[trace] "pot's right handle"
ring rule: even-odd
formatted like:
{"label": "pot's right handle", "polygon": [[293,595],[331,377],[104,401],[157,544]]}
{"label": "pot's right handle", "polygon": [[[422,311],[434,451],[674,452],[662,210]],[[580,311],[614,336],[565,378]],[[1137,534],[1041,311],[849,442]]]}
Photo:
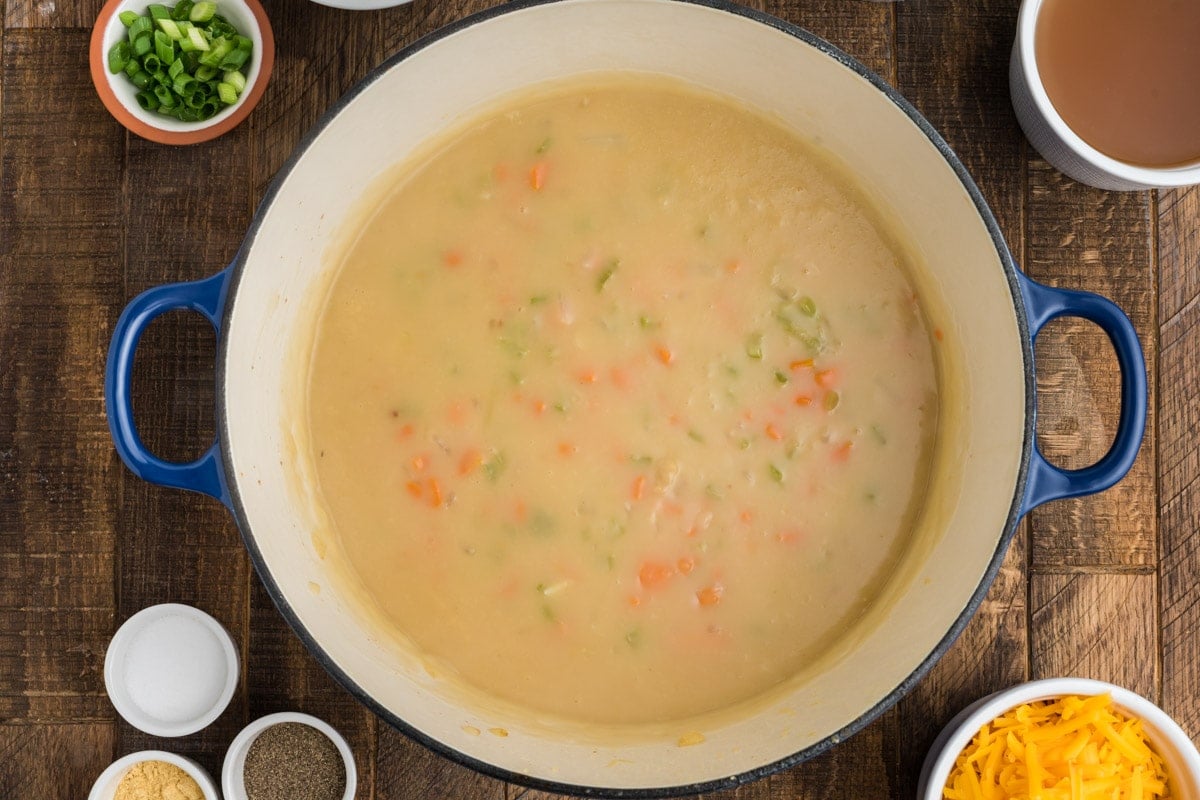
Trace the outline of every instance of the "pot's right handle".
{"label": "pot's right handle", "polygon": [[1095,464],[1082,469],[1064,470],[1047,462],[1034,440],[1021,515],[1048,501],[1096,493],[1109,488],[1126,475],[1136,458],[1144,433],[1148,399],[1146,369],[1142,349],[1132,322],[1119,307],[1109,300],[1095,294],[1046,286],[1018,273],[1029,325],[1031,345],[1046,323],[1061,316],[1076,316],[1095,323],[1107,334],[1114,348],[1121,373],[1121,404],[1116,435],[1108,452]]}
{"label": "pot's right handle", "polygon": [[116,450],[127,467],[137,476],[152,483],[204,493],[216,498],[228,507],[231,501],[226,483],[218,444],[214,443],[196,461],[185,463],[168,462],[151,454],[140,439],[134,422],[131,395],[132,374],[136,350],[145,328],[155,319],[168,311],[186,309],[201,313],[216,329],[219,342],[221,314],[231,271],[228,268],[204,280],[161,285],[147,290],[130,302],[116,323],[108,354],[105,377],[105,401],[110,430]]}

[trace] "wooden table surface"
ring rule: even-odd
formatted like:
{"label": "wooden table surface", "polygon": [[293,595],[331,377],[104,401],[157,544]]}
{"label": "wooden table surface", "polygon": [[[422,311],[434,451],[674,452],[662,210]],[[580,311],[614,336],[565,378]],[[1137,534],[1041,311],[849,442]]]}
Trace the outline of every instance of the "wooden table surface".
{"label": "wooden table surface", "polygon": [[[86,48],[101,0],[0,0],[0,652],[0,800],[79,799],[110,760],[137,749],[162,748],[188,754],[217,774],[225,748],[244,723],[270,711],[299,709],[324,717],[348,736],[358,759],[361,798],[495,800],[542,795],[475,774],[427,751],[372,716],[316,666],[278,614],[254,574],[230,515],[211,498],[151,486],[133,477],[114,454],[106,423],[101,377],[111,328],[127,300],[148,286],[209,275],[231,261],[264,189],[300,138],[334,100],[397,48],[490,2],[424,0],[381,12],[342,12],[299,0],[266,0],[279,48],[274,76],[258,109],[237,130],[212,143],[179,150],[128,135],[103,109],[89,81]],[[1150,369],[1151,402],[1146,441],[1130,475],[1109,493],[1040,507],[1023,522],[991,592],[961,638],[911,694],[863,731],[822,757],[725,795],[749,798],[884,798],[912,796],[921,761],[938,728],[959,709],[988,692],[1031,678],[1073,674],[1110,680],[1157,700],[1192,735],[1200,734],[1200,486],[1194,480],[1200,465],[1200,190],[1113,194],[1080,186],[1041,161],[1023,138],[1008,101],[1007,73],[1017,0],[912,0],[894,5],[851,0],[781,0],[756,4],[833,41],[898,87],[950,142],[982,188],[1020,265],[1039,281],[1096,291],[1117,300],[1137,324]],[[188,738],[160,741],[118,720],[104,692],[102,668],[106,644],[119,623],[145,606],[168,601],[195,604],[226,624],[241,647],[245,674],[231,706],[213,726]],[[1090,463],[1105,450],[1114,430],[1117,390],[1115,359],[1105,338],[1087,323],[1055,322],[1039,341],[1040,443],[1050,458],[1070,467]],[[213,438],[213,334],[201,317],[178,313],[152,325],[139,355],[135,385],[138,422],[151,449],[169,458],[194,458]]]}

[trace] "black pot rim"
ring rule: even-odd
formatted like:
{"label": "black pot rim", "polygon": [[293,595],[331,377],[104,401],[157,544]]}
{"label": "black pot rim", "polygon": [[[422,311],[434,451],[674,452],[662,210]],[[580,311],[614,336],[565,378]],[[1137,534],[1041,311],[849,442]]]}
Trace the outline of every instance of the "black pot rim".
{"label": "black pot rim", "polygon": [[[216,388],[218,437],[231,510],[256,570],[274,604],[307,649],[332,677],[360,702],[393,727],[438,754],[478,772],[503,781],[559,794],[619,799],[671,797],[706,793],[733,788],[802,763],[823,753],[862,730],[913,689],[956,640],[975,613],[994,580],[1016,530],[1029,469],[1034,433],[1035,377],[1028,319],[1018,281],[1018,270],[992,212],[964,165],[930,123],[895,89],[854,58],[823,39],[789,22],[726,0],[664,0],[675,3],[705,7],[754,21],[796,38],[857,73],[906,114],[935,147],[960,180],[991,237],[1011,292],[1023,355],[1025,388],[1025,423],[1020,466],[1007,519],[982,579],[957,619],[925,659],[894,689],[850,724],[810,746],[784,758],[723,778],[670,786],[646,788],[612,788],[560,782],[514,772],[474,758],[414,728],[376,700],[345,673],[302,623],[275,581],[254,538],[233,470],[227,410],[224,404],[227,336],[218,343]],[[517,0],[473,14],[428,34],[390,57],[333,104],[307,133],[274,178],[262,200],[232,266],[220,331],[226,331],[249,251],[259,231],[264,210],[274,201],[288,175],[318,136],[350,102],[385,73],[422,50],[459,31],[504,15],[565,0]]]}

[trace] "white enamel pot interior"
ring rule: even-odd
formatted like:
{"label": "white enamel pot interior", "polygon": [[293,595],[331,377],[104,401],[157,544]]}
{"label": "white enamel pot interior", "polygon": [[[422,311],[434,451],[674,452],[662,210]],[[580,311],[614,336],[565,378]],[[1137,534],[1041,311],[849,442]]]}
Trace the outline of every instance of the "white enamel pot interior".
{"label": "white enamel pot interior", "polygon": [[[1086,313],[1019,275],[976,188],[948,147],[912,108],[865,69],[817,38],[767,16],[726,4],[657,0],[567,0],[514,3],[454,24],[397,55],[351,92],[312,131],[274,182],[233,265],[208,281],[159,287],[132,302],[118,325],[110,355],[107,398],[117,450],[136,473],[159,483],[206,491],[231,506],[260,574],[283,614],[326,668],[383,718],[444,754],[500,778],[563,792],[624,796],[692,793],[740,783],[820,753],[866,725],[910,688],[954,639],[987,590],[1020,514],[1044,500],[1105,488],[1125,473],[1140,441],[1145,389],[1140,351],[1123,315],[1098,297],[1079,295],[1103,309]],[[329,261],[357,208],[380,174],[444,130],[515,90],[581,73],[617,69],[670,75],[762,110],[841,159],[910,240],[923,265],[922,290],[956,357],[948,357],[938,474],[924,517],[934,527],[888,586],[871,622],[817,673],[717,727],[685,723],[647,735],[604,741],[505,709],[470,705],[410,656],[395,650],[329,574],[328,543],[311,534],[319,509],[297,492],[296,345],[306,341],[328,277]],[[1046,320],[1064,312],[1105,317],[1125,374],[1128,395],[1117,447],[1087,475],[1057,472],[1041,460],[1032,444],[1034,391],[1031,338]],[[131,420],[126,385],[139,328],[163,310],[182,306],[202,312],[219,328],[218,444],[193,465],[170,465],[144,452]]]}

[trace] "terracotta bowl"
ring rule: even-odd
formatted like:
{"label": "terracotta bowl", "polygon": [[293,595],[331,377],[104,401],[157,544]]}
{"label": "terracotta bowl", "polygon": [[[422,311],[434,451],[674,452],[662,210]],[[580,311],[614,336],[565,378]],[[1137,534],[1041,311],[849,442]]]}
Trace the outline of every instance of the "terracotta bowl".
{"label": "terracotta bowl", "polygon": [[137,89],[123,74],[110,74],[107,65],[107,55],[110,48],[125,35],[125,27],[118,18],[121,12],[131,10],[143,15],[150,0],[109,0],[104,6],[94,26],[89,49],[90,71],[94,85],[105,107],[126,128],[141,137],[161,144],[186,145],[209,141],[233,129],[245,119],[261,99],[273,69],[275,54],[274,38],[270,22],[258,0],[219,0],[217,10],[241,33],[251,38],[254,44],[253,54],[246,70],[247,85],[237,102],[204,121],[183,122],[171,117],[142,109],[135,99]]}

